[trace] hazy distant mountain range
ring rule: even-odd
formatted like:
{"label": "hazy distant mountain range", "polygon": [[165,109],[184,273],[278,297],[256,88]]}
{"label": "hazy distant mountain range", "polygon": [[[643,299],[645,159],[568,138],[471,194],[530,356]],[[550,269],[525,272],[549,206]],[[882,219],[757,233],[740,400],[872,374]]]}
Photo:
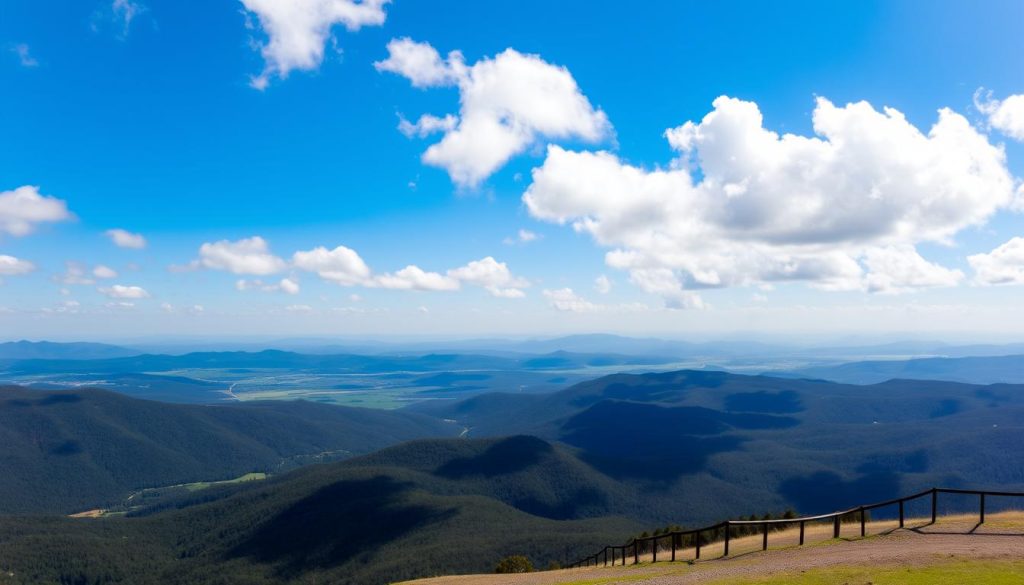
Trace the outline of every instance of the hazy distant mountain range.
{"label": "hazy distant mountain range", "polygon": [[33,342],[23,340],[0,343],[0,360],[55,359],[103,359],[124,357],[136,355],[142,352],[118,346],[99,343],[81,342],[63,343],[43,341]]}
{"label": "hazy distant mountain range", "polygon": [[785,373],[777,372],[772,375],[790,375],[796,377],[817,378],[853,384],[874,384],[894,379],[935,380],[955,381],[980,384],[1024,383],[1024,355],[1006,355],[1002,356],[947,358],[923,358],[907,360],[865,361],[828,366],[813,367]]}
{"label": "hazy distant mountain range", "polygon": [[666,363],[665,358],[616,355],[612,354],[578,354],[563,352],[512,357],[466,354],[367,355],[347,354],[304,354],[275,350],[265,350],[258,352],[202,352],[179,355],[138,355],[105,359],[9,359],[0,361],[0,369],[19,374],[67,373],[128,373],[210,368],[242,368],[310,370],[325,372],[372,373],[408,371],[437,371],[483,369],[495,370],[572,368],[590,366],[639,365],[652,365]]}
{"label": "hazy distant mountain range", "polygon": [[491,338],[425,341],[377,340],[333,340],[322,338],[288,338],[260,341],[212,342],[197,340],[150,341],[118,345],[82,342],[69,343],[16,341],[0,343],[0,359],[97,359],[146,354],[180,354],[202,352],[256,352],[269,349],[308,354],[358,354],[373,355],[403,353],[545,354],[554,352],[614,354],[671,358],[708,357],[771,357],[802,356],[835,359],[877,357],[958,357],[1024,354],[1024,343],[954,344],[936,341],[900,341],[881,343],[793,343],[753,341],[740,339],[702,342],[632,337],[607,334],[580,334],[558,337],[526,339],[505,339]]}

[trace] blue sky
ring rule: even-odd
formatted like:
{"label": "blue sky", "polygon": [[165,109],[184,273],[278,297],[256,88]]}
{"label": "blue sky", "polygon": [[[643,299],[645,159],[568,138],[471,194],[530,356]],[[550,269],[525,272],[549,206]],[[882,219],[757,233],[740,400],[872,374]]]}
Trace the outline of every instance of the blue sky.
{"label": "blue sky", "polygon": [[[518,335],[597,331],[704,337],[739,333],[904,333],[1012,338],[1024,322],[1015,314],[1024,277],[1020,180],[1024,164],[1024,72],[1017,57],[1024,53],[1024,5],[1018,2],[659,2],[630,6],[609,2],[395,2],[353,4],[351,0],[274,1],[10,0],[0,13],[0,338],[115,338],[160,335]],[[748,121],[751,110],[763,115],[763,131],[824,140],[824,148],[788,148],[760,139]],[[119,247],[105,234],[115,228],[143,236],[145,247]],[[928,136],[943,107],[967,126],[949,122],[945,140]],[[417,137],[424,113],[447,129]],[[665,131],[693,122],[671,146]],[[595,187],[580,177],[606,177]],[[865,100],[870,111],[846,106]]]}

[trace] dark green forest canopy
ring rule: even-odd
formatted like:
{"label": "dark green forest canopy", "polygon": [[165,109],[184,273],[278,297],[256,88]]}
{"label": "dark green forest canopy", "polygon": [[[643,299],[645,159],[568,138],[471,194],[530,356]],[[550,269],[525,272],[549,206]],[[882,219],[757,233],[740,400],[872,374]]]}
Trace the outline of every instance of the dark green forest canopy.
{"label": "dark green forest canopy", "polygon": [[5,473],[0,474],[0,513],[42,512],[71,513],[118,503],[133,490],[190,482],[228,479],[253,471],[275,472],[291,467],[294,459],[324,453],[345,457],[368,452],[409,439],[457,435],[461,428],[433,417],[413,413],[350,408],[304,402],[247,403],[212,406],[169,404],[135,399],[102,390],[88,389],[52,392],[0,386],[0,458]]}
{"label": "dark green forest canopy", "polygon": [[[695,370],[658,374],[608,376],[547,395],[487,394],[460,401],[438,401],[391,412],[335,408],[320,404],[280,402],[229,406],[174,406],[93,391],[53,392],[6,388],[0,408],[6,441],[26,457],[25,469],[49,467],[54,461],[105,462],[105,470],[128,474],[128,464],[89,443],[89,436],[113,429],[155,433],[153,440],[141,441],[127,463],[149,448],[151,460],[183,434],[204,438],[178,444],[175,462],[187,461],[197,469],[225,464],[207,453],[213,440],[260,461],[280,461],[284,454],[344,439],[358,456],[341,462],[306,467],[253,484],[215,487],[161,503],[125,519],[9,518],[0,519],[0,556],[16,573],[36,575],[42,581],[85,575],[97,582],[268,583],[311,579],[361,583],[453,572],[490,571],[503,556],[525,554],[539,567],[665,524],[702,525],[730,517],[793,508],[802,513],[824,512],[937,485],[1021,490],[1024,482],[1017,448],[1024,437],[1024,393],[1019,385],[990,386],[898,380],[867,387]],[[423,439],[379,449],[406,439],[458,433],[468,426],[470,439]],[[34,479],[11,490],[44,496]],[[195,479],[230,478],[250,468]],[[94,480],[86,474],[66,483],[74,487]],[[42,427],[50,434],[27,432]],[[134,544],[123,552],[125,538]]]}

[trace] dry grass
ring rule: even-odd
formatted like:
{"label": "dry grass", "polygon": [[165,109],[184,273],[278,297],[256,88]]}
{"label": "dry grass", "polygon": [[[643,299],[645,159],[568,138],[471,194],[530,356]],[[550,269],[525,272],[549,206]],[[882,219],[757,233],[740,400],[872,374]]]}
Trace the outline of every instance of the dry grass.
{"label": "dry grass", "polygon": [[[596,585],[653,581],[658,583],[689,582],[693,577],[715,578],[717,567],[728,565],[733,570],[738,569],[771,575],[764,563],[780,552],[787,557],[821,555],[823,547],[841,546],[861,542],[859,522],[841,525],[840,539],[832,539],[832,521],[807,523],[805,531],[805,547],[799,547],[799,525],[783,531],[769,533],[769,553],[762,553],[762,534],[731,539],[729,560],[719,563],[724,547],[722,541],[701,546],[701,560],[695,563],[693,547],[677,550],[675,563],[667,562],[671,557],[668,537],[658,552],[658,563],[653,565],[651,553],[640,555],[640,565],[634,565],[631,550],[627,557],[627,565],[623,566],[617,552],[615,567],[593,567],[517,575],[472,575],[443,577],[407,582],[423,585]],[[979,525],[977,514],[942,516],[934,525],[926,518],[907,519],[904,530],[900,530],[896,520],[868,521],[865,528],[866,541],[875,541],[887,548],[912,547],[917,535],[937,537],[959,535],[961,541],[974,542],[1009,535],[1024,535],[1024,510],[988,515],[985,524]],[[932,551],[913,558],[912,563],[931,563],[974,554],[974,548],[968,547],[970,552],[954,552],[938,558]],[[1024,551],[1024,539],[1013,538],[1000,540]],[[838,555],[856,559],[859,550],[850,547],[850,554]],[[787,562],[773,563],[787,568]],[[972,541],[976,535],[982,538]]]}
{"label": "dry grass", "polygon": [[103,516],[107,511],[103,509],[93,509],[77,513],[71,514],[70,513],[69,517],[74,518],[99,518]]}

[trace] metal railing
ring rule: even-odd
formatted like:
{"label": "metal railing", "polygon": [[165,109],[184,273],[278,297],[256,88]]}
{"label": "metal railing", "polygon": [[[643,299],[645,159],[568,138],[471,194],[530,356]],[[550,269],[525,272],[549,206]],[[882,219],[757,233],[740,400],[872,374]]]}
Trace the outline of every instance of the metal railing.
{"label": "metal railing", "polygon": [[762,541],[762,550],[767,550],[770,529],[775,529],[795,524],[799,525],[799,545],[805,545],[805,529],[808,522],[833,520],[833,538],[840,538],[842,519],[854,517],[859,520],[861,538],[866,535],[867,511],[897,505],[899,528],[905,528],[905,504],[910,501],[931,496],[931,525],[937,521],[939,494],[975,495],[979,497],[979,524],[985,523],[986,497],[1024,497],[1024,492],[985,491],[944,488],[934,488],[912,495],[825,514],[792,518],[756,520],[727,520],[713,525],[691,530],[673,531],[649,537],[634,539],[625,545],[615,546],[606,546],[600,551],[571,564],[567,568],[594,566],[615,566],[617,561],[624,566],[630,556],[634,564],[640,564],[641,548],[646,556],[648,548],[651,554],[651,562],[659,562],[659,542],[670,541],[670,547],[665,550],[669,555],[668,561],[676,561],[678,551],[694,548],[694,559],[700,559],[701,548],[722,539],[724,548],[723,557],[729,556],[732,527],[761,527]]}

